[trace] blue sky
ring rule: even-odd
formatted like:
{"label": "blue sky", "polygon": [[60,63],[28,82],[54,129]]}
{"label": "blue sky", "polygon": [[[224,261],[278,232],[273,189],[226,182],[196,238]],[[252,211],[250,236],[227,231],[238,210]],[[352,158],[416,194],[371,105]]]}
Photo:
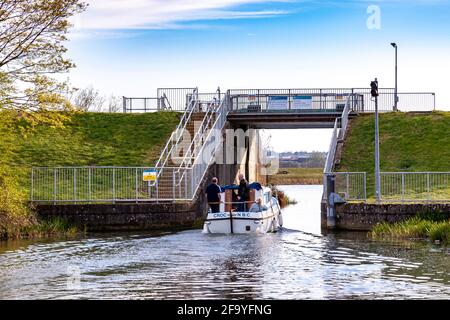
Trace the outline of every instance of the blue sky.
{"label": "blue sky", "polygon": [[[155,96],[157,87],[198,86],[201,91],[213,91],[219,86],[223,89],[233,88],[330,87],[366,87],[374,77],[378,77],[382,87],[392,87],[394,83],[393,62],[393,49],[388,43],[395,41],[399,46],[399,91],[436,91],[438,108],[450,110],[450,95],[447,82],[450,71],[450,1],[401,0],[369,1],[362,0],[342,1],[324,1],[196,0],[91,0],[87,12],[74,20],[75,25],[69,45],[69,55],[78,66],[69,76],[76,87],[94,86],[105,94],[132,96]],[[378,5],[381,11],[381,29],[371,29],[367,27],[368,14],[366,9],[371,5]],[[304,148],[328,149],[327,133],[322,133],[321,140]],[[286,133],[277,138],[273,135],[281,143]],[[302,134],[318,136],[314,131]]]}

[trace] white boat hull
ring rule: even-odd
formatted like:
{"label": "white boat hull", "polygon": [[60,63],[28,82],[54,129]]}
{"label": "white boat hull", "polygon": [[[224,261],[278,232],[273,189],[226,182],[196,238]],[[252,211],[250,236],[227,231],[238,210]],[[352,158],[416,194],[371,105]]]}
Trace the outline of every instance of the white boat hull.
{"label": "white boat hull", "polygon": [[229,212],[209,213],[203,227],[203,233],[214,233],[229,234],[233,233],[240,234],[257,233],[262,234],[272,232],[276,232],[282,225],[282,221],[281,212],[278,206],[273,207],[261,212],[233,212],[231,218]]}

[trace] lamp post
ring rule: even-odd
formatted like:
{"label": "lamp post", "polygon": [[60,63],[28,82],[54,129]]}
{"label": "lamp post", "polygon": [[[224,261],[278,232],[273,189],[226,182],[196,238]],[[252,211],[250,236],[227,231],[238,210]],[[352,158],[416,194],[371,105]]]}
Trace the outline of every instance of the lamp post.
{"label": "lamp post", "polygon": [[376,77],[375,80],[371,82],[371,94],[375,99],[375,186],[376,200],[378,204],[381,200],[380,179],[380,167],[379,144],[379,132],[378,109],[378,95],[379,97],[378,88],[378,81]]}
{"label": "lamp post", "polygon": [[398,110],[397,106],[398,102],[398,64],[397,65],[398,57],[398,50],[397,52],[398,47],[396,43],[391,43],[391,46],[394,47],[395,51],[395,82],[394,101],[394,111],[396,111]]}

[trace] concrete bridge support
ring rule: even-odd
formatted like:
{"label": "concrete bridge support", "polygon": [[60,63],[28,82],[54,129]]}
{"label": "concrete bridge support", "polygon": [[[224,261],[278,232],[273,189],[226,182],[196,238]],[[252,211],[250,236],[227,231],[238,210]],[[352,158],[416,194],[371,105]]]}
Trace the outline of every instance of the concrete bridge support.
{"label": "concrete bridge support", "polygon": [[[267,177],[264,175],[261,156],[262,143],[259,130],[253,129],[248,126],[233,128],[228,124],[223,133],[223,142],[221,150],[217,153],[216,162],[211,168],[210,177],[214,176],[218,177],[221,184],[230,184],[237,183],[238,175],[242,173],[249,182],[259,182],[262,184],[267,184]],[[245,134],[244,139],[240,136],[243,132]]]}

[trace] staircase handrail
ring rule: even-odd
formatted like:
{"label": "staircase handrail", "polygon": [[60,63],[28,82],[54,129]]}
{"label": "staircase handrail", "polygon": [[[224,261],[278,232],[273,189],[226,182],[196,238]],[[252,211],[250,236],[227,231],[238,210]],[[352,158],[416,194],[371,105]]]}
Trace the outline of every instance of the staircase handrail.
{"label": "staircase handrail", "polygon": [[189,169],[189,165],[196,161],[192,161],[192,156],[196,155],[196,151],[199,145],[202,146],[197,142],[204,140],[204,135],[210,133],[208,129],[210,125],[213,115],[217,114],[225,99],[218,103],[213,103],[208,109],[203,119],[188,148],[186,153],[181,162],[176,172],[179,174],[183,168],[185,169],[176,186],[179,186],[183,180],[187,169]]}
{"label": "staircase handrail", "polygon": [[330,145],[325,164],[324,168],[324,172],[323,185],[324,193],[323,197],[326,198],[326,180],[325,176],[333,171],[333,169],[338,143],[339,140],[343,140],[345,137],[348,125],[348,117],[351,111],[350,106],[350,102],[353,102],[353,99],[356,94],[350,94],[347,99],[345,106],[342,113],[341,117],[336,118],[333,129]]}
{"label": "staircase handrail", "polygon": [[[166,164],[172,151],[173,147],[179,143],[181,138],[184,131],[191,118],[193,113],[197,106],[198,100],[197,98],[198,88],[195,88],[193,94],[191,97],[187,107],[176,129],[172,133],[163,150],[154,168],[163,168]],[[159,178],[162,170],[158,170],[158,174],[157,177]]]}
{"label": "staircase handrail", "polygon": [[347,99],[345,106],[342,113],[341,117],[336,118],[334,126],[330,145],[324,169],[324,173],[330,173],[333,168],[335,154],[338,140],[346,138],[345,136],[348,124],[348,118],[350,111],[350,102],[353,101],[354,94],[350,94]]}
{"label": "staircase handrail", "polygon": [[[196,168],[201,166],[204,163],[198,163],[199,160],[204,162],[203,152],[205,147],[210,139],[210,137],[214,134],[214,130],[220,130],[221,133],[226,121],[229,110],[228,102],[229,100],[226,96],[225,98],[219,107],[216,118],[213,125],[211,127],[207,132],[206,138],[200,149],[192,167],[192,173],[196,172]],[[192,181],[193,185],[192,190],[192,198],[194,198],[201,183],[210,165],[216,154],[218,148],[220,147],[222,139],[220,139],[216,144],[210,158],[206,163],[204,170],[201,171],[201,176],[197,177],[197,181]]]}

